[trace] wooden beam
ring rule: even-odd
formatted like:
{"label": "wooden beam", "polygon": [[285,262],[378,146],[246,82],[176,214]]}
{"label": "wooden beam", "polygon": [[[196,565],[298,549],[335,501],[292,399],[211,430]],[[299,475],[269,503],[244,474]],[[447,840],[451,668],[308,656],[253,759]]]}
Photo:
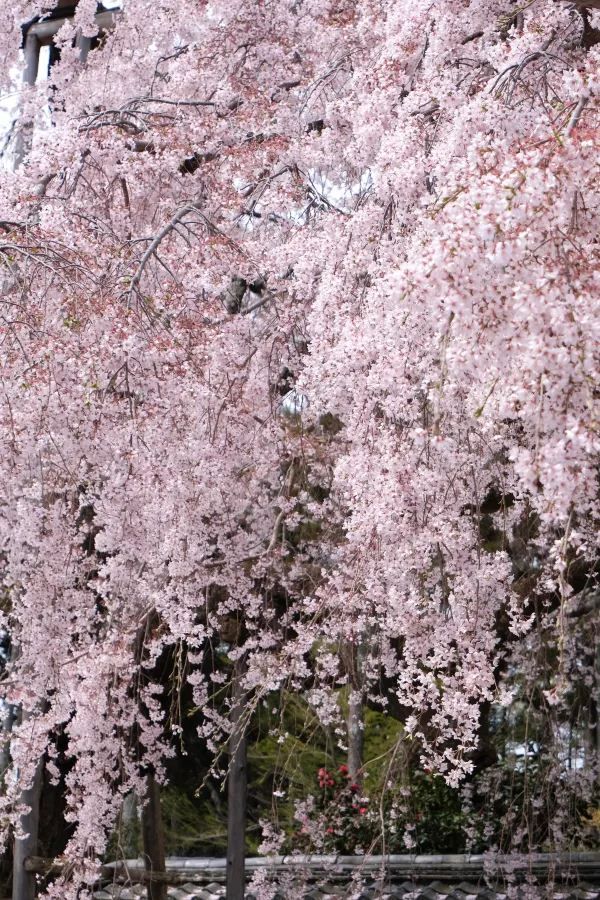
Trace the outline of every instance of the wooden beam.
{"label": "wooden beam", "polygon": [[[29,27],[27,37],[31,36],[36,38],[42,44],[48,44],[67,19],[67,17],[37,22]],[[114,25],[115,15],[118,15],[118,11],[113,12],[106,12],[97,14],[94,18],[94,22],[100,31],[105,31],[109,29]]]}
{"label": "wooden beam", "polygon": [[[127,866],[124,862],[109,866],[103,865],[98,868],[94,883],[110,881],[110,882],[152,885],[176,885],[190,883],[191,875],[178,871],[161,871],[149,870],[140,866]],[[47,876],[60,876],[70,867],[66,862],[35,856],[30,856],[25,860],[24,867],[27,872]]]}

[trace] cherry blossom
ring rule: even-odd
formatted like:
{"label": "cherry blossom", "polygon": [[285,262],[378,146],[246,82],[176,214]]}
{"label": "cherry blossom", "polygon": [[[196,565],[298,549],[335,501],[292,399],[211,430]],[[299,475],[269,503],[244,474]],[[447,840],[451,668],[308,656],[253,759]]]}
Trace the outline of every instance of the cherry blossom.
{"label": "cherry blossom", "polygon": [[[340,646],[362,647],[364,692],[371,702],[400,705],[408,735],[420,741],[425,762],[455,784],[471,770],[481,702],[496,697],[498,662],[531,623],[531,595],[514,589],[519,564],[560,609],[572,593],[568,561],[595,559],[598,521],[598,111],[598,12],[542,0],[513,13],[494,0],[250,2],[246,0],[127,0],[108,31],[96,36],[95,3],[83,1],[54,39],[62,54],[46,81],[20,88],[20,129],[48,105],[52,126],[36,130],[22,166],[0,176],[2,540],[3,617],[15,649],[1,695],[26,713],[10,738],[12,769],[1,803],[3,823],[17,821],[21,793],[43,755],[56,767],[58,734],[66,739],[68,812],[76,828],[65,854],[79,864],[60,896],[73,898],[87,867],[100,859],[125,793],[143,788],[145,766],[153,765],[160,779],[172,743],[154,665],[166,649],[184,645],[202,733],[217,752],[228,729],[227,712],[214,706],[206,661],[220,640],[244,660],[249,707],[282,685],[304,691],[323,720],[336,722],[339,690],[348,680],[337,659]],[[4,72],[19,63],[20,27],[52,4],[18,0],[6,14],[12,26],[0,38]],[[526,518],[536,517],[535,560],[519,556],[517,532]],[[79,33],[99,41],[83,62],[73,41]]]}

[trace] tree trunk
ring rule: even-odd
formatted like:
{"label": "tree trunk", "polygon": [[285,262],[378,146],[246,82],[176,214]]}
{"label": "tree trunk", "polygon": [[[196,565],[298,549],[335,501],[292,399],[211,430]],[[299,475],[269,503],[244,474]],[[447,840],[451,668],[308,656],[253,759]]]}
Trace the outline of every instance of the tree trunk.
{"label": "tree trunk", "polygon": [[348,774],[353,782],[360,784],[362,780],[363,750],[364,742],[364,683],[363,666],[366,649],[366,643],[364,639],[358,642],[348,642],[342,647],[341,656],[348,678],[348,706],[346,718],[347,743],[348,751],[347,756]]}
{"label": "tree trunk", "polygon": [[[164,874],[166,870],[165,861],[165,848],[163,827],[160,803],[160,787],[151,771],[147,778],[147,792],[142,812],[142,829],[145,867],[147,872]],[[167,887],[165,883],[149,882],[147,889],[148,900],[167,900]]]}
{"label": "tree trunk", "polygon": [[363,697],[360,691],[350,688],[348,699],[347,732],[348,753],[347,760],[349,778],[356,783],[360,783],[362,776],[364,734],[363,711]]}
{"label": "tree trunk", "polygon": [[120,851],[125,859],[136,859],[139,855],[139,846],[138,842],[139,834],[138,806],[136,793],[132,790],[123,801],[120,818]]}
{"label": "tree trunk", "polygon": [[29,811],[23,814],[20,819],[20,826],[26,837],[14,840],[12,900],[34,900],[36,892],[36,874],[26,870],[24,863],[28,857],[37,855],[40,799],[42,786],[43,760],[40,760],[37,765],[32,785],[22,793],[21,802],[29,807]]}
{"label": "tree trunk", "polygon": [[230,714],[232,729],[229,742],[228,807],[227,878],[226,900],[244,900],[245,888],[245,841],[247,790],[247,741],[245,724],[243,714],[246,696],[241,685],[241,680],[245,670],[245,661],[243,657],[235,662],[233,676],[232,708]]}

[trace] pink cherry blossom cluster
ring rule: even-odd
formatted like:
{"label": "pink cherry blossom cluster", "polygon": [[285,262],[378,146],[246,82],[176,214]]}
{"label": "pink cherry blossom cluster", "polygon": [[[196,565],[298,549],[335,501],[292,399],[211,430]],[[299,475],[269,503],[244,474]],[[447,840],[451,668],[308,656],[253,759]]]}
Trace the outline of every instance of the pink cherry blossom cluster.
{"label": "pink cherry blossom cluster", "polygon": [[[407,736],[420,740],[425,762],[455,784],[471,769],[481,702],[495,699],[498,661],[531,624],[531,594],[514,589],[519,574],[562,607],[568,602],[570,560],[593,560],[598,548],[599,170],[597,13],[542,0],[512,13],[496,0],[309,0],[271,4],[246,0],[128,0],[83,65],[72,43],[77,29],[94,36],[95,3],[81,1],[75,19],[56,35],[62,53],[48,80],[19,90],[21,134],[46,106],[52,126],[36,129],[23,166],[0,175],[0,428],[2,624],[14,647],[2,684],[2,698],[25,712],[9,739],[13,770],[0,801],[3,823],[17,821],[21,793],[43,755],[65,783],[74,833],[65,853],[79,865],[59,896],[73,898],[88,865],[101,857],[125,793],[144,790],[144,766],[152,764],[160,777],[171,746],[156,663],[167,648],[184,646],[202,734],[217,751],[229,728],[226,710],[215,705],[205,662],[224,641],[231,659],[243,656],[249,705],[282,685],[304,691],[322,719],[335,722],[339,689],[350,678],[337,659],[342,644],[361,649],[364,695],[402,710]],[[14,0],[0,42],[4,72],[19,64],[20,25],[50,5]],[[518,543],[519,528],[535,519],[535,553]]]}

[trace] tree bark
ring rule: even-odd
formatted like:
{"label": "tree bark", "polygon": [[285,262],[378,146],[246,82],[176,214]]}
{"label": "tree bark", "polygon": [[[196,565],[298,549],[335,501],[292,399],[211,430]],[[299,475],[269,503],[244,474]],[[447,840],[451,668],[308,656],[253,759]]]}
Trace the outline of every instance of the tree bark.
{"label": "tree bark", "polygon": [[247,787],[247,739],[243,714],[246,696],[241,685],[241,680],[245,671],[245,660],[244,657],[235,661],[233,676],[232,703],[230,718],[232,729],[229,742],[228,809],[227,877],[226,900],[244,900],[245,888],[245,846]]}
{"label": "tree bark", "polygon": [[135,792],[131,791],[123,800],[120,818],[120,849],[125,859],[133,859],[138,857],[139,853],[138,839],[139,835],[138,804]]}
{"label": "tree bark", "polygon": [[25,867],[26,858],[37,855],[39,820],[39,812],[42,784],[43,760],[40,760],[36,767],[33,783],[27,790],[23,791],[21,799],[23,803],[29,807],[29,811],[23,814],[20,819],[20,826],[26,837],[14,840],[12,900],[34,900],[36,892],[36,875]]}
{"label": "tree bark", "polygon": [[366,644],[364,639],[356,643],[348,642],[342,647],[341,656],[348,678],[348,707],[346,717],[347,745],[347,761],[349,778],[354,782],[360,784],[362,779],[364,736],[364,683],[363,666],[366,648]]}
{"label": "tree bark", "polygon": [[[152,874],[159,874],[164,875],[166,871],[165,858],[165,844],[160,802],[160,787],[151,771],[147,778],[147,788],[146,801],[142,810],[142,829],[145,867],[146,871]],[[167,885],[163,882],[149,881],[147,889],[148,900],[167,900]]]}
{"label": "tree bark", "polygon": [[348,699],[347,732],[348,753],[347,757],[348,773],[351,780],[356,783],[360,783],[362,775],[364,736],[363,709],[363,697],[360,691],[350,688]]}

